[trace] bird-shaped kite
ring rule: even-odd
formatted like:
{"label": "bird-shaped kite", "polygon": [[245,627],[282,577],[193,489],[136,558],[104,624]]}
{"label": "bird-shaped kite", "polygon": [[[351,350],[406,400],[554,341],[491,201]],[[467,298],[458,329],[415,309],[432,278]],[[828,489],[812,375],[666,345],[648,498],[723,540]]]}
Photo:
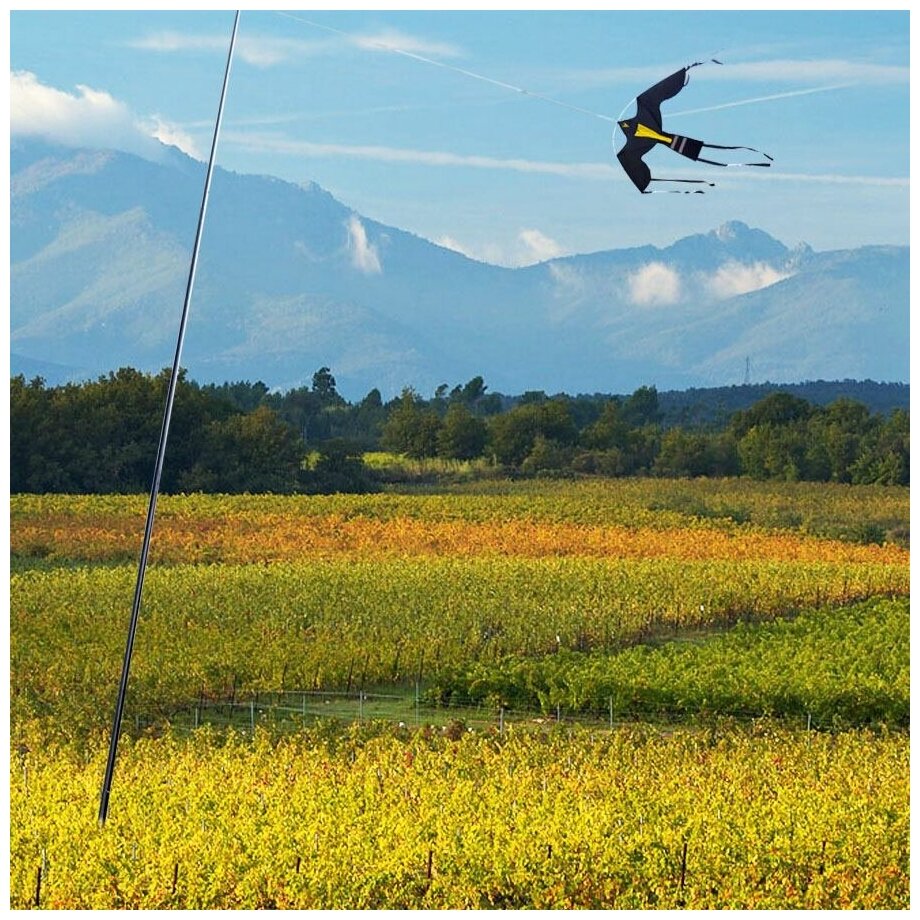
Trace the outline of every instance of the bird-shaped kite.
{"label": "bird-shaped kite", "polygon": [[[690,69],[702,63],[697,62],[681,69],[646,90],[636,98],[637,107],[635,116],[626,120],[619,120],[618,125],[626,137],[626,143],[618,153],[617,157],[628,176],[640,191],[645,194],[654,193],[647,188],[651,182],[676,182],[707,185],[713,187],[714,183],[699,179],[671,179],[653,178],[649,168],[643,160],[644,156],[658,144],[667,146],[678,154],[699,162],[720,166],[750,166],[767,167],[771,165],[772,157],[751,147],[710,144],[691,138],[665,132],[662,125],[660,109],[661,103],[677,95],[688,82]],[[700,154],[704,148],[727,150],[749,150],[764,157],[766,161],[751,163],[726,163],[704,158]],[[692,191],[701,194],[702,190]]]}

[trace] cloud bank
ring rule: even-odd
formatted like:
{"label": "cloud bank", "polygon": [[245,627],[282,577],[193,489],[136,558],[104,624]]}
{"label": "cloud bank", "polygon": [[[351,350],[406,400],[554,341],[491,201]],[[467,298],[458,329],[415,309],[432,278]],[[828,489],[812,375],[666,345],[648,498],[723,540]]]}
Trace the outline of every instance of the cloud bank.
{"label": "cloud bank", "polygon": [[563,255],[564,251],[560,244],[537,229],[525,229],[519,234],[518,239],[534,261],[545,261]]}
{"label": "cloud bank", "polygon": [[[309,41],[305,40],[241,34],[236,46],[236,53],[240,59],[255,67],[267,68],[299,60],[305,57],[325,52],[333,45],[328,39]],[[128,47],[140,50],[164,54],[189,53],[220,53],[226,56],[229,45],[229,34],[194,34],[170,31],[165,31],[150,34],[127,43]]]}
{"label": "cloud bank", "polygon": [[351,43],[365,50],[376,50],[410,54],[420,54],[452,58],[460,57],[462,53],[456,46],[442,42],[435,42],[412,36],[394,29],[388,29],[377,33],[363,35],[355,34],[348,37]]}
{"label": "cloud bank", "polygon": [[155,115],[147,118],[139,118],[124,104],[106,92],[78,84],[75,93],[69,93],[41,83],[35,74],[27,71],[13,71],[10,76],[10,136],[35,136],[68,146],[114,148],[155,160],[160,159],[163,153],[162,143],[175,145],[189,155],[202,158],[191,137],[180,128]]}
{"label": "cloud bank", "polygon": [[[715,80],[735,82],[793,82],[860,83],[878,85],[910,84],[910,66],[832,58],[765,58],[760,60],[733,62],[723,58],[723,66],[703,66],[692,71],[691,80]],[[559,76],[569,84],[587,87],[622,84],[633,84],[644,88],[685,65],[686,61],[673,60],[650,65],[573,70]]]}
{"label": "cloud bank", "polygon": [[[296,62],[317,54],[333,53],[349,46],[356,47],[366,51],[382,51],[410,55],[430,55],[434,57],[453,58],[461,56],[461,51],[453,45],[443,42],[431,41],[392,29],[366,34],[351,34],[327,27],[321,27],[337,37],[327,37],[315,39],[288,38],[242,33],[235,48],[240,59],[255,67],[266,68]],[[132,40],[126,44],[133,49],[163,54],[200,53],[226,53],[228,46],[228,35],[216,33],[198,34],[173,31],[160,31]],[[289,18],[311,25],[311,21],[289,14],[284,14]]]}
{"label": "cloud bank", "polygon": [[710,294],[717,299],[723,299],[748,293],[767,287],[790,276],[789,273],[784,273],[763,262],[747,265],[736,262],[728,262],[719,267],[716,271],[703,279],[704,285]]}
{"label": "cloud bank", "polygon": [[345,157],[379,162],[413,164],[443,167],[464,167],[513,171],[527,173],[549,174],[582,179],[605,180],[622,178],[622,170],[607,163],[565,163],[531,160],[523,158],[500,158],[482,155],[457,154],[447,151],[423,150],[376,145],[347,145],[295,140],[279,135],[226,131],[223,136],[229,141],[248,150],[270,152],[301,157]]}
{"label": "cloud bank", "polygon": [[345,225],[348,232],[348,248],[350,253],[352,266],[365,274],[378,274],[382,273],[382,267],[377,249],[368,239],[365,227],[357,215],[352,214]]}
{"label": "cloud bank", "polygon": [[680,300],[682,286],[680,276],[677,271],[661,262],[651,262],[638,269],[628,277],[627,282],[629,300],[635,305],[649,307],[673,305]]}
{"label": "cloud bank", "polygon": [[756,291],[776,283],[790,276],[789,272],[783,272],[764,262],[748,264],[732,261],[724,263],[713,272],[684,276],[676,269],[660,261],[645,263],[626,278],[626,298],[631,305],[650,308],[674,305],[695,296],[703,295],[711,299],[722,300]]}
{"label": "cloud bank", "polygon": [[521,230],[510,244],[490,242],[474,246],[467,245],[448,235],[442,236],[433,241],[439,245],[462,254],[474,260],[511,268],[523,267],[565,255],[566,251],[559,243],[538,229],[531,228]]}

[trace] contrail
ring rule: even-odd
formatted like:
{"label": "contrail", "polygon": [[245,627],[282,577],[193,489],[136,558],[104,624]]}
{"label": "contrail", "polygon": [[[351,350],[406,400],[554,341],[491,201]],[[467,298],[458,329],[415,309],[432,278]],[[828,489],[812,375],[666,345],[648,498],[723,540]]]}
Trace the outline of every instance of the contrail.
{"label": "contrail", "polygon": [[356,43],[361,47],[371,47],[460,74],[523,95],[588,115],[607,122],[615,123],[616,119],[611,116],[568,103],[479,73],[415,53],[388,43],[368,39],[360,40],[345,31],[285,12],[278,11],[278,15],[342,36],[352,43]]}
{"label": "contrail", "polygon": [[699,108],[667,113],[668,118],[714,111],[752,104],[829,91],[837,90],[851,87],[858,84],[851,82],[840,84],[789,91],[760,97],[756,97]]}

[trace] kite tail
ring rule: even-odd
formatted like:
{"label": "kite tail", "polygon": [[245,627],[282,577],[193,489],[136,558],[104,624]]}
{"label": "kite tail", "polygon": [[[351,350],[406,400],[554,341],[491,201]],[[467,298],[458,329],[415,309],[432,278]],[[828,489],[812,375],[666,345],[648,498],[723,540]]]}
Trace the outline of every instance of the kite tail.
{"label": "kite tail", "polygon": [[[715,184],[706,180],[692,179],[651,178],[649,182],[672,182],[686,184],[699,184],[714,187]],[[669,193],[676,194],[704,194],[703,189],[686,190],[666,189],[660,190],[643,190],[643,194]]]}
{"label": "kite tail", "polygon": [[[772,156],[754,148],[738,145],[722,145],[706,143],[696,139],[677,135],[673,135],[668,145],[673,151],[692,160],[712,165],[725,166],[757,166],[766,167],[770,166],[773,160]],[[729,163],[708,159],[700,156],[704,148],[723,150],[746,150],[760,155],[765,159],[761,162]]]}
{"label": "kite tail", "polygon": [[727,150],[746,150],[758,154],[764,158],[764,161],[756,162],[749,162],[727,163],[711,160],[698,156],[694,158],[701,162],[712,165],[727,166],[746,166],[769,167],[773,161],[773,157],[762,151],[750,147],[738,145],[737,146],[710,144],[705,143],[701,146],[712,149]]}

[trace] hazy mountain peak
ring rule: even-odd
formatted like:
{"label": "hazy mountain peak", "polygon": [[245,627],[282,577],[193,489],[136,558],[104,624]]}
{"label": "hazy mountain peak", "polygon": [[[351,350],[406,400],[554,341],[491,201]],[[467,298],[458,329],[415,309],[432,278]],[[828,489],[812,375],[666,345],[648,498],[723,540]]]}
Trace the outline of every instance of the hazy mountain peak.
{"label": "hazy mountain peak", "polygon": [[757,252],[770,257],[780,256],[788,252],[787,247],[768,233],[760,229],[752,228],[742,221],[738,220],[732,220],[724,223],[709,235],[727,248],[742,249],[751,252]]}
{"label": "hazy mountain peak", "polygon": [[39,153],[38,157],[31,156],[26,164],[19,168],[16,154],[22,152],[22,147],[11,149],[11,173],[10,192],[13,199],[31,194],[65,177],[77,175],[90,175],[102,171],[115,154],[111,151],[73,149],[62,156],[55,147],[35,148],[34,153]]}
{"label": "hazy mountain peak", "polygon": [[[317,367],[330,366],[344,395],[355,399],[377,386],[392,396],[409,384],[424,393],[482,375],[493,391],[629,392],[646,383],[669,389],[739,383],[750,363],[759,378],[787,382],[810,379],[908,380],[908,250],[904,247],[866,247],[840,253],[815,253],[803,243],[790,250],[770,234],[736,219],[663,248],[650,246],[565,257],[513,272],[477,261],[361,215],[312,181],[303,185],[217,169],[184,358],[190,377],[200,380],[262,379],[272,386],[308,383]],[[171,361],[204,166],[173,148],[158,162],[118,152],[64,149],[31,140],[11,147],[11,369],[48,368],[50,384],[80,368],[89,376],[127,365],[157,372]]]}
{"label": "hazy mountain peak", "polygon": [[718,228],[712,232],[718,240],[725,242],[735,240],[751,232],[751,228],[745,223],[739,220],[732,220],[724,223]]}

